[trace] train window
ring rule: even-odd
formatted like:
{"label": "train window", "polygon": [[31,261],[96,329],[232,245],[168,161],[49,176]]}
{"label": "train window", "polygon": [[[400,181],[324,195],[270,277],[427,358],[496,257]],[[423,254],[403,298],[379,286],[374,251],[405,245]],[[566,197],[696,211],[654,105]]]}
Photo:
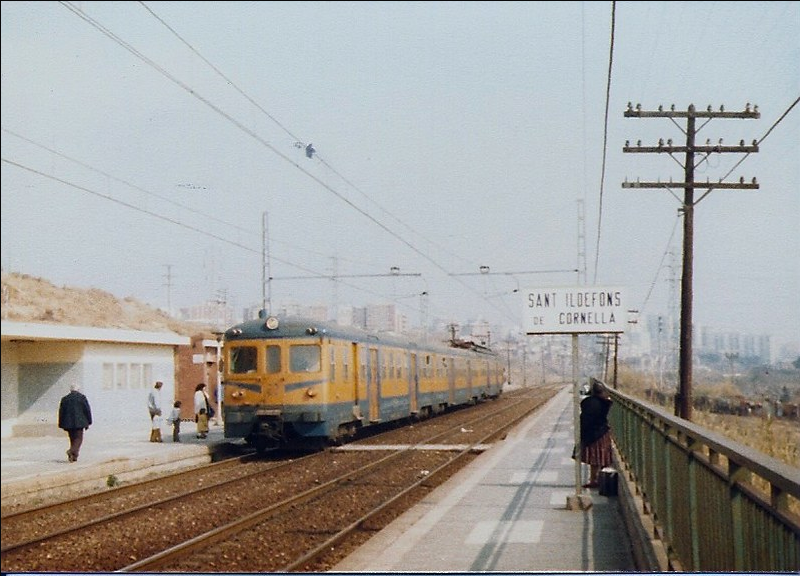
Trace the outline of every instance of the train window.
{"label": "train window", "polygon": [[230,367],[231,373],[238,374],[242,374],[250,372],[255,372],[257,369],[257,348],[244,346],[232,348],[230,354]]}
{"label": "train window", "polygon": [[275,345],[271,345],[266,347],[266,367],[267,373],[273,374],[281,372],[281,350],[279,346]]}
{"label": "train window", "polygon": [[336,349],[333,345],[329,347],[330,354],[329,377],[330,380],[335,380],[336,353]]}
{"label": "train window", "polygon": [[319,372],[321,369],[321,354],[319,345],[296,345],[290,347],[290,370],[295,373],[302,372]]}

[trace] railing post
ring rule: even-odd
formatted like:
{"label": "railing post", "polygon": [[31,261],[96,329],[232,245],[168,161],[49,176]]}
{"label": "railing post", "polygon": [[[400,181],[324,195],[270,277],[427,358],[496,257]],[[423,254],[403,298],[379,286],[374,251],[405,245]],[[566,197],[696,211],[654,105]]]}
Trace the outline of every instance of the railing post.
{"label": "railing post", "polygon": [[687,569],[691,571],[695,571],[699,570],[700,562],[700,550],[698,516],[698,463],[694,453],[695,449],[699,448],[697,441],[691,437],[687,437],[688,480],[689,484],[688,488],[689,510],[689,523],[691,547],[691,565]]}

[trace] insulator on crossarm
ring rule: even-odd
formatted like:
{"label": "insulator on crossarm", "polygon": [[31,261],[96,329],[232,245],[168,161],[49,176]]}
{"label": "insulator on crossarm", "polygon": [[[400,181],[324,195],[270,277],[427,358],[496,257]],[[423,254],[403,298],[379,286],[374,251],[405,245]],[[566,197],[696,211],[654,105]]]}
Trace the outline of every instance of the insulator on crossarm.
{"label": "insulator on crossarm", "polygon": [[720,112],[724,112],[724,105],[720,105]]}
{"label": "insulator on crossarm", "polygon": [[757,180],[756,177],[753,177],[752,180],[752,184],[757,184]]}
{"label": "insulator on crossarm", "polygon": [[745,112],[749,113],[750,111],[751,104],[748,102],[746,103]]}
{"label": "insulator on crossarm", "polygon": [[745,145],[745,141],[743,140],[744,139],[740,140],[740,146],[744,146]]}
{"label": "insulator on crossarm", "polygon": [[754,146],[757,146],[757,141],[755,138],[752,142],[753,147]]}
{"label": "insulator on crossarm", "polygon": [[663,105],[659,105],[658,107],[658,111],[661,112],[663,112]]}
{"label": "insulator on crossarm", "polygon": [[744,178],[742,175],[739,180],[740,184],[743,184],[744,182]]}
{"label": "insulator on crossarm", "polygon": [[627,104],[627,109],[628,111],[632,111],[633,107],[632,104],[633,103],[629,101]]}
{"label": "insulator on crossarm", "polygon": [[710,112],[712,111],[712,106],[709,104],[707,107],[707,111]]}
{"label": "insulator on crossarm", "polygon": [[641,140],[637,140],[637,147],[641,147]]}
{"label": "insulator on crossarm", "polygon": [[630,146],[630,141],[628,140],[625,141],[625,146],[626,148]]}
{"label": "insulator on crossarm", "polygon": [[639,103],[637,103],[636,108],[637,111],[641,111],[641,104]]}
{"label": "insulator on crossarm", "polygon": [[753,110],[754,113],[758,113],[758,106],[756,105],[754,105]]}
{"label": "insulator on crossarm", "polygon": [[664,142],[663,138],[660,138],[658,142],[658,146],[663,148]]}
{"label": "insulator on crossarm", "polygon": [[673,140],[672,139],[668,139],[667,141],[667,145],[671,147],[673,143]]}
{"label": "insulator on crossarm", "polygon": [[707,139],[706,142],[706,146],[710,146],[710,139]]}
{"label": "insulator on crossarm", "polygon": [[675,109],[675,104],[671,104],[671,111],[673,111],[674,113]]}

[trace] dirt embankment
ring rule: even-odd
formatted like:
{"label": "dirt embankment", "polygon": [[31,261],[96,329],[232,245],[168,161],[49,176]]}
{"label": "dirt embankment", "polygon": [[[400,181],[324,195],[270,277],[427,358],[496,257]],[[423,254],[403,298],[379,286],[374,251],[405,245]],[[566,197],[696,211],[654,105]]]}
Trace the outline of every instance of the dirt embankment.
{"label": "dirt embankment", "polygon": [[23,274],[2,272],[2,320],[43,323],[161,332],[168,331],[188,336],[211,331],[209,327],[172,318],[164,312],[130,297],[120,299],[110,293],[94,288],[59,287],[44,279]]}

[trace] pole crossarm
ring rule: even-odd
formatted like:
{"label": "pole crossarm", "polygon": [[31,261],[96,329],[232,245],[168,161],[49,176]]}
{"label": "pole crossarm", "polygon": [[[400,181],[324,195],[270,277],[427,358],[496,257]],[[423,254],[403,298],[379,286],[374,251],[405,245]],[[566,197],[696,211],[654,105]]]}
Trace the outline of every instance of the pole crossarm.
{"label": "pole crossarm", "polygon": [[705,110],[697,110],[692,104],[687,111],[670,109],[665,111],[662,107],[655,111],[650,111],[642,110],[638,103],[635,109],[632,104],[628,102],[628,107],[624,113],[624,117],[629,118],[720,118],[757,119],[761,116],[756,105],[752,110],[749,104],[746,106],[744,111],[739,111],[727,112],[722,109],[718,111],[712,110],[710,106]]}
{"label": "pole crossarm", "polygon": [[759,152],[759,148],[755,140],[752,145],[745,145],[741,144],[736,146],[711,145],[695,146],[691,149],[686,146],[667,145],[647,146],[631,146],[627,143],[623,148],[623,152],[628,153],[684,153],[688,152],[709,153],[755,153]]}
{"label": "pole crossarm", "polygon": [[286,280],[309,279],[326,279],[333,280],[345,278],[365,278],[388,277],[418,277],[423,275],[420,273],[384,273],[380,274],[366,274],[344,275],[319,275],[297,276],[290,276],[271,278],[273,280]]}
{"label": "pole crossarm", "polygon": [[459,273],[450,273],[449,276],[475,276],[498,275],[502,275],[511,276],[516,275],[535,274],[558,273],[568,273],[577,272],[579,269],[560,269],[556,270],[547,270],[525,271],[499,272],[481,272]]}
{"label": "pole crossarm", "polygon": [[755,182],[748,183],[744,182],[666,182],[626,182],[622,182],[622,188],[662,188],[671,189],[671,188],[698,189],[759,189],[760,185]]}

